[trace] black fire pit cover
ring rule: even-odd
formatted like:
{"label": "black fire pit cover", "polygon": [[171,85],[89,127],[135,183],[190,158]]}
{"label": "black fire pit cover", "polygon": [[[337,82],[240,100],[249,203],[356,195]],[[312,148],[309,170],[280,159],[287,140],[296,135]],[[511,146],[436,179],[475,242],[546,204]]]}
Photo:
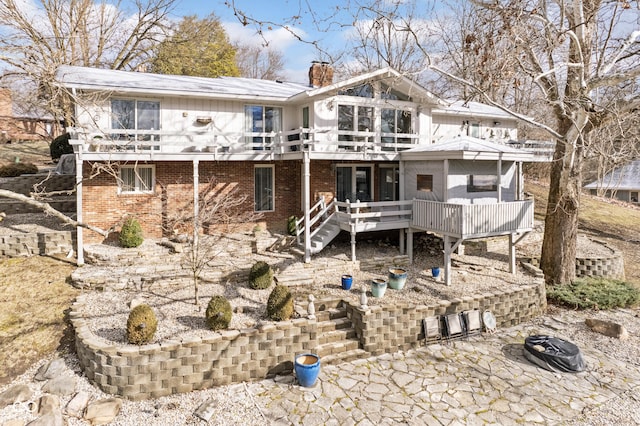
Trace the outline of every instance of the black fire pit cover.
{"label": "black fire pit cover", "polygon": [[541,335],[535,335],[525,338],[524,351],[525,356],[528,360],[541,367],[551,371],[562,372],[580,372],[585,370],[586,366],[579,348],[574,344],[565,340],[549,336]]}

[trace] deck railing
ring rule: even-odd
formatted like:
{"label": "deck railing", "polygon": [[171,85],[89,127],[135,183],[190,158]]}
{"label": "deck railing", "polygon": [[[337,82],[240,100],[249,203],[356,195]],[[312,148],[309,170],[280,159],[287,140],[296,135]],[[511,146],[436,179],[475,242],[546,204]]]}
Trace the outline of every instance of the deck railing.
{"label": "deck railing", "polygon": [[346,132],[334,130],[326,131],[303,128],[278,132],[215,132],[210,130],[190,131],[143,130],[127,129],[92,129],[77,127],[72,127],[67,129],[71,136],[71,142],[84,152],[98,152],[102,153],[125,152],[137,153],[150,151],[165,153],[190,152],[210,152],[236,154],[256,153],[254,151],[263,151],[281,154],[301,151],[322,152],[396,152],[408,149],[419,143],[420,136],[416,134],[378,134],[374,132]]}
{"label": "deck railing", "polygon": [[413,200],[413,212],[412,227],[420,229],[435,232],[460,238],[470,238],[494,235],[504,235],[533,229],[534,211],[534,204],[532,200],[496,203],[492,204],[459,204],[422,200]]}
{"label": "deck railing", "polygon": [[358,201],[354,203],[347,200],[344,202],[335,201],[336,211],[336,217],[339,223],[346,224],[352,224],[357,227],[369,223],[377,224],[386,222],[411,221],[412,212],[411,208],[413,202],[410,200],[404,201],[366,202]]}

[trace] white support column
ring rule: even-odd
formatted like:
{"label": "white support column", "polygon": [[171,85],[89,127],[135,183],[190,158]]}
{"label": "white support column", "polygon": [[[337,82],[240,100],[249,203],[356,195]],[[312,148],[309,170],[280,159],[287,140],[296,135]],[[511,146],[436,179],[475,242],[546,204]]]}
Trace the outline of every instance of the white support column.
{"label": "white support column", "polygon": [[408,254],[410,264],[414,263],[413,262],[413,232],[412,228],[408,228],[407,233],[407,256]]}
{"label": "white support column", "polygon": [[303,152],[303,185],[304,207],[304,235],[305,249],[304,262],[308,264],[311,260],[310,219],[310,162],[308,149]]}
{"label": "white support column", "polygon": [[[83,178],[83,163],[79,153],[75,153],[76,181],[76,219],[78,223],[83,223],[83,186],[82,182]],[[77,265],[80,266],[84,265],[83,233],[83,229],[80,225],[76,227],[77,261]]]}
{"label": "white support column", "polygon": [[498,202],[501,203],[502,201],[502,185],[501,187],[502,179],[502,153],[500,153],[498,162],[497,163],[497,194]]}
{"label": "white support column", "polygon": [[516,273],[516,253],[515,246],[516,244],[514,240],[514,234],[509,234],[509,272],[510,272],[515,275]]}
{"label": "white support column", "polygon": [[450,241],[450,237],[446,234],[444,237],[444,279],[445,285],[449,286],[451,283],[451,253],[452,253]]}
{"label": "white support column", "polygon": [[193,232],[193,246],[194,248],[198,247],[199,230],[200,226],[199,219],[199,160],[193,160],[193,203],[194,201],[193,214],[194,221],[193,223],[194,227]]}
{"label": "white support column", "polygon": [[444,174],[443,178],[444,178],[443,199],[442,201],[447,202],[449,198],[448,190],[449,186],[449,178],[448,180],[449,174],[449,160],[445,158],[443,167],[444,169],[443,174]]}
{"label": "white support column", "polygon": [[400,229],[399,232],[399,246],[400,254],[405,254],[405,231],[404,229]]}
{"label": "white support column", "polygon": [[357,233],[355,229],[355,225],[352,224],[351,227],[351,233],[350,231],[351,237],[351,258],[352,262],[356,262],[356,237]]}

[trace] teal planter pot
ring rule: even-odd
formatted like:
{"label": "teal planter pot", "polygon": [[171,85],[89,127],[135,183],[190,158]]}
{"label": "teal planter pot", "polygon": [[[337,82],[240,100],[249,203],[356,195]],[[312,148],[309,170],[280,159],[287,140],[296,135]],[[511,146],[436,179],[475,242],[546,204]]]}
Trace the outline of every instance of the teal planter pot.
{"label": "teal planter pot", "polygon": [[396,289],[394,290],[399,290],[403,289],[406,282],[407,276],[407,271],[403,269],[399,268],[389,268],[389,275],[388,284],[389,288]]}
{"label": "teal planter pot", "polygon": [[310,387],[314,386],[320,371],[320,359],[319,355],[308,353],[295,356],[294,368],[295,374],[299,384],[304,387]]}
{"label": "teal planter pot", "polygon": [[372,296],[378,298],[379,298],[383,297],[387,287],[387,283],[385,280],[381,279],[373,279],[371,283],[371,288]]}
{"label": "teal planter pot", "polygon": [[346,290],[350,290],[352,286],[353,278],[351,275],[345,274],[346,275],[342,275],[341,286],[342,284],[342,289]]}

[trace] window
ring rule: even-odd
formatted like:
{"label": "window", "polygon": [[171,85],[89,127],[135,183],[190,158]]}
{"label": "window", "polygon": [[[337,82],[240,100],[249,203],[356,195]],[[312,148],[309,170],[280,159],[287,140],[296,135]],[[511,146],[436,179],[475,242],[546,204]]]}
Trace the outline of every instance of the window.
{"label": "window", "polygon": [[467,129],[467,136],[478,138],[480,137],[480,124],[478,123],[469,123]]}
{"label": "window", "polygon": [[399,199],[399,167],[380,167],[379,172],[379,201],[395,201]]}
{"label": "window", "polygon": [[490,192],[497,191],[497,175],[467,175],[467,193],[480,192]]}
{"label": "window", "polygon": [[[302,126],[305,130],[310,128],[310,123],[309,108],[310,107],[306,106],[302,108]],[[309,133],[303,133],[303,139],[308,140],[309,138]]]}
{"label": "window", "polygon": [[639,199],[638,197],[639,195],[639,191],[631,191],[630,194],[630,201],[634,203],[638,203]]}
{"label": "window", "polygon": [[417,191],[432,192],[433,190],[433,175],[417,175]]}
{"label": "window", "polygon": [[263,134],[268,133],[276,133],[282,131],[282,108],[276,107],[253,105],[247,105],[245,108],[245,130],[248,134],[246,139],[248,143],[252,144],[255,150],[269,149],[273,138]]}
{"label": "window", "polygon": [[370,98],[374,98],[374,90],[372,85],[368,83],[361,85],[341,90],[338,94],[340,95],[357,97]]}
{"label": "window", "polygon": [[[149,130],[160,130],[160,103],[157,101],[146,101],[130,99],[113,99],[111,102],[112,123],[111,124],[112,129],[136,130],[140,131]],[[137,139],[147,141],[153,140],[155,141],[159,140],[159,135],[138,135]],[[125,132],[116,134],[113,138],[120,139],[124,139],[128,137]]]}
{"label": "window", "polygon": [[[366,136],[355,136],[352,132],[369,132],[373,131],[374,119],[374,108],[370,107],[350,105],[338,105],[338,141],[356,141],[361,142],[365,141]],[[353,146],[342,146],[340,148],[353,149]]]}
{"label": "window", "polygon": [[[412,118],[411,111],[392,109],[382,109],[381,114],[381,124],[382,136],[381,141],[385,144],[411,143],[411,138],[401,137],[397,136],[401,134],[412,134]],[[393,150],[396,148],[392,146],[383,147],[384,150]]]}
{"label": "window", "polygon": [[119,167],[119,193],[154,193],[154,188],[155,177],[154,174],[154,165],[124,165]]}
{"label": "window", "polygon": [[274,211],[274,168],[271,164],[267,166],[256,166],[254,174],[254,193],[255,211]]}
{"label": "window", "polygon": [[382,83],[381,87],[380,98],[386,100],[410,101],[411,101],[411,97],[392,88]]}
{"label": "window", "polygon": [[353,203],[357,200],[365,202],[372,201],[373,188],[372,181],[372,166],[344,166],[340,165],[336,167],[336,197],[338,201],[344,201],[348,199]]}

